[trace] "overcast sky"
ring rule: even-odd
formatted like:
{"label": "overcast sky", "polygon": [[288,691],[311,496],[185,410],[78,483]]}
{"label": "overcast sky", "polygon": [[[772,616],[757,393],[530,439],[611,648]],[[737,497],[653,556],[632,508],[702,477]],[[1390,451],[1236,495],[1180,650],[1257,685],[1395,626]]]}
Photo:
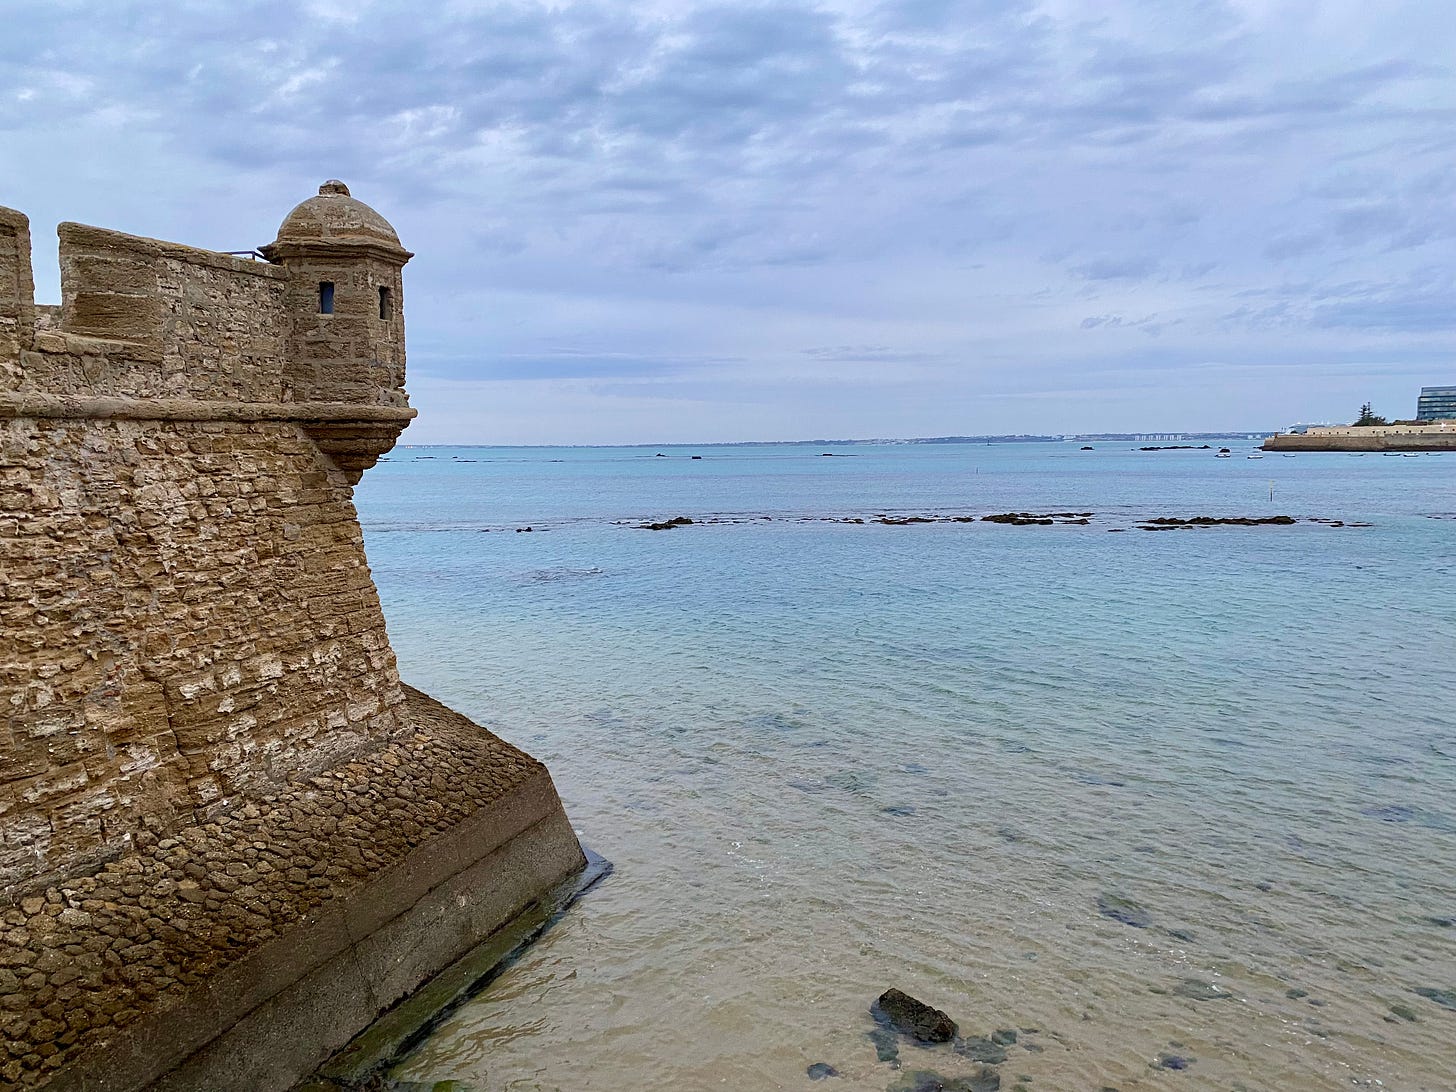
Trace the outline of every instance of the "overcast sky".
{"label": "overcast sky", "polygon": [[1456,383],[1456,18],[1441,0],[913,0],[827,3],[561,2],[543,3],[0,1],[0,201],[32,217],[40,301],[59,300],[53,225],[71,219],[228,251],[268,242],[288,209],[335,176],[389,219],[416,257],[405,271],[413,442],[590,443],[1259,427],[1351,418],[1366,399],[1387,416],[1411,416],[1422,383]]}

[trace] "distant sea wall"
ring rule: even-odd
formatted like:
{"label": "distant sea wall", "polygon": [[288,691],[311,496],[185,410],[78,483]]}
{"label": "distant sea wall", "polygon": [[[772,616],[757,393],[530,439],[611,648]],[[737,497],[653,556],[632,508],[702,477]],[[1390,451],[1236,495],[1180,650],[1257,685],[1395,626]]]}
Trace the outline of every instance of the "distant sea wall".
{"label": "distant sea wall", "polygon": [[1269,436],[1262,444],[1263,450],[1315,452],[1319,451],[1348,452],[1395,452],[1456,451],[1456,422],[1437,422],[1430,425],[1405,425],[1358,427],[1354,426],[1312,429],[1305,433],[1292,433]]}
{"label": "distant sea wall", "polygon": [[378,1015],[586,863],[542,765],[400,681],[352,500],[352,487],[415,416],[405,397],[401,269],[410,257],[383,218],[332,182],[292,212],[260,262],[79,225],[60,226],[61,309],[34,307],[28,220],[0,207],[0,799],[0,1084],[27,1089],[288,1089]]}

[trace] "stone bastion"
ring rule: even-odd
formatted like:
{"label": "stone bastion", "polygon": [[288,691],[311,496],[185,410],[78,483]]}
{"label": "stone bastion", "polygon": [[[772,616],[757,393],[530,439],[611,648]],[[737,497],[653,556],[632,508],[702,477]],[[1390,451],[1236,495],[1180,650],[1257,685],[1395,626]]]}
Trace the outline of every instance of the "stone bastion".
{"label": "stone bastion", "polygon": [[121,1091],[148,1089],[264,1092],[291,1087],[383,1012],[585,866],[547,770],[537,761],[400,681],[352,499],[352,488],[408,424],[401,270],[410,257],[387,222],[335,181],[292,211],[256,261],[71,223],[59,226],[62,305],[35,305],[28,220],[0,207],[0,1087]]}

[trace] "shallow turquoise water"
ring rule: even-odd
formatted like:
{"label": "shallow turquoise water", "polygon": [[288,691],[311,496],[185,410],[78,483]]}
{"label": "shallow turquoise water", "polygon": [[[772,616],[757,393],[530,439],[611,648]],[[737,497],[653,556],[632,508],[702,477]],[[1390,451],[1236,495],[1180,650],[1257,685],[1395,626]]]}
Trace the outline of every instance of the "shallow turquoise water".
{"label": "shallow turquoise water", "polygon": [[[893,1089],[919,1068],[960,1076],[976,1066],[947,1051],[906,1050],[899,1070],[875,1059],[867,1002],[893,984],[949,1010],[968,1035],[1028,1026],[999,1072],[1005,1088],[1239,1088],[1456,1088],[1456,1013],[1413,990],[1456,988],[1456,455],[1404,458],[1326,454],[1247,460],[1243,441],[1228,460],[1207,451],[1136,452],[1133,444],[761,446],[642,449],[397,449],[357,490],[368,548],[404,676],[547,761],[582,839],[619,866],[556,930],[417,1052],[403,1072],[414,1080],[455,1078],[481,1089],[801,1088],[810,1062],[834,1064],[837,1089]],[[1088,526],[848,525],[827,518],[1009,511],[1093,511]],[[1372,523],[1141,532],[1139,517],[1279,514]],[[1142,929],[1098,913],[1108,895],[1133,900],[1148,917]],[[633,526],[681,514],[700,523],[660,533]],[[1150,1067],[1160,1052],[1193,1059],[1181,1072]]]}

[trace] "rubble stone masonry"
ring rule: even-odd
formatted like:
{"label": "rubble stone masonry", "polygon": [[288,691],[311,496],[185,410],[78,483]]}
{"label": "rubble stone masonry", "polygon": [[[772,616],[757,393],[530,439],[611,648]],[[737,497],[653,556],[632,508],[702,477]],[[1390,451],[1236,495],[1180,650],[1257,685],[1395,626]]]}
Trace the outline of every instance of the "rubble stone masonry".
{"label": "rubble stone masonry", "polygon": [[387,223],[335,181],[293,211],[260,262],[68,223],[60,227],[61,308],[35,308],[26,217],[0,207],[0,1087],[286,1089],[377,1014],[584,862],[544,767],[400,682],[351,497],[352,487],[406,426],[401,268],[409,258]]}

